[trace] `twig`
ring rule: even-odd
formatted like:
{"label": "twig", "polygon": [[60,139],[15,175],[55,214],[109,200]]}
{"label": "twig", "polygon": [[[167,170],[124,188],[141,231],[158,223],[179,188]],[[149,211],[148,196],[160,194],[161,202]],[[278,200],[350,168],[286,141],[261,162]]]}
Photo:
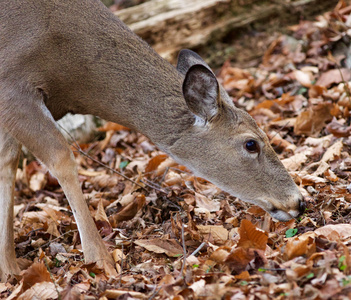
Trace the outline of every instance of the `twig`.
{"label": "twig", "polygon": [[[124,245],[122,242],[122,251],[121,262],[120,267],[121,265],[121,272],[120,272],[122,275],[123,271],[123,264],[124,260],[123,262],[124,252]],[[122,282],[121,284],[122,278],[122,276],[120,276],[119,279],[119,286],[122,287]]]}
{"label": "twig", "polygon": [[167,194],[170,192],[168,191],[166,191],[160,188],[162,187],[158,184],[151,181],[147,179],[145,180],[147,181],[142,180],[140,181],[149,187],[162,193]]}
{"label": "twig", "polygon": [[206,242],[202,242],[198,248],[192,253],[189,255],[192,256],[192,255],[195,256],[207,243]]}
{"label": "twig", "polygon": [[161,289],[162,287],[163,286],[159,287],[159,289],[154,292],[148,299],[148,300],[152,300],[159,292]]}
{"label": "twig", "polygon": [[46,267],[49,273],[50,277],[50,278],[52,281],[55,287],[56,293],[57,291],[58,299],[61,300],[61,296],[56,283],[53,276],[47,261],[45,257],[43,260]]}
{"label": "twig", "polygon": [[186,262],[187,255],[186,250],[184,234],[184,223],[182,223],[181,237],[182,237],[183,254],[183,261],[180,273],[177,279],[180,279],[183,274]]}
{"label": "twig", "polygon": [[81,149],[80,145],[79,145],[74,137],[64,128],[60,125],[59,125],[62,130],[66,132],[67,135],[71,138],[72,142],[72,144],[71,144],[76,150],[76,151],[102,166],[107,169],[119,175],[125,179],[133,183],[143,189],[148,193],[148,192],[145,187],[144,187],[131,179],[120,172],[117,171],[97,160],[92,157]]}
{"label": "twig", "polygon": [[289,120],[285,125],[281,126],[282,127],[278,129],[275,133],[270,139],[271,142],[275,137],[275,136],[279,134],[279,132],[281,132],[286,126],[287,128],[288,123],[289,124]]}
{"label": "twig", "polygon": [[114,173],[117,174],[127,180],[138,186],[144,190],[148,193],[147,189],[135,181],[131,179],[125,175],[108,166],[86,153],[78,146],[78,147],[74,145],[73,146],[76,150],[78,152],[83,155],[87,157],[96,163],[100,165]]}
{"label": "twig", "polygon": [[28,252],[24,255],[20,257],[24,258],[31,254],[32,253],[37,251],[41,248],[46,246],[55,241],[58,240],[64,236],[71,233],[79,231],[75,229],[76,230],[70,230],[56,238],[42,245],[38,248]]}

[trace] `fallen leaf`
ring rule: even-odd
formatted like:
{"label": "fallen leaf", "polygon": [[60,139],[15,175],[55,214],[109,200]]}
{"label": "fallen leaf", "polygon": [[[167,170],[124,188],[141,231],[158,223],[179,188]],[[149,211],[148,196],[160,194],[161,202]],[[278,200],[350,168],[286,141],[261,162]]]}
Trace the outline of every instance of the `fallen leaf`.
{"label": "fallen leaf", "polygon": [[145,169],[145,173],[150,173],[157,169],[161,163],[167,159],[168,157],[168,156],[164,154],[161,154],[156,156],[151,159],[150,160],[147,165]]}
{"label": "fallen leaf", "polygon": [[105,297],[115,299],[119,298],[124,299],[132,299],[131,297],[139,299],[143,299],[150,298],[144,293],[123,289],[107,289],[103,294]]}
{"label": "fallen leaf", "polygon": [[176,240],[172,239],[150,239],[148,240],[138,240],[134,241],[135,244],[139,246],[143,247],[149,251],[157,253],[163,253],[170,257],[175,257],[181,254],[183,254],[183,250],[182,248]]}
{"label": "fallen leaf", "polygon": [[117,213],[112,215],[108,218],[109,222],[112,226],[113,227],[117,227],[118,222],[126,221],[130,220],[135,217],[138,212],[144,207],[146,200],[144,195],[140,194],[134,198],[133,202],[132,202],[125,206],[118,212]]}
{"label": "fallen leaf", "polygon": [[351,80],[351,72],[349,69],[343,68],[341,69],[334,69],[323,72],[316,82],[316,85],[323,86],[327,88],[329,87],[333,84],[337,84],[343,82],[347,82]]}
{"label": "fallen leaf", "polygon": [[342,140],[339,140],[336,142],[331,146],[330,146],[324,154],[321,160],[321,161],[328,162],[333,160],[337,158],[338,157],[340,157],[343,146]]}
{"label": "fallen leaf", "polygon": [[23,272],[23,280],[22,278],[23,283],[23,287],[22,292],[23,292],[35,285],[37,283],[45,282],[49,282],[53,281],[51,279],[50,274],[47,269],[47,268],[43,262],[39,263],[33,263],[27,270]]}
{"label": "fallen leaf", "polygon": [[225,263],[234,273],[239,274],[245,270],[247,266],[248,263],[255,258],[255,252],[253,251],[249,251],[249,249],[245,249],[241,247],[237,247],[239,248],[236,248],[229,254],[225,260]]}
{"label": "fallen leaf", "polygon": [[111,122],[107,122],[101,127],[97,128],[97,131],[103,132],[112,131],[110,130],[115,131],[126,130],[130,130],[130,129],[122,125],[115,123]]}
{"label": "fallen leaf", "polygon": [[306,154],[304,153],[298,153],[294,155],[282,160],[282,162],[285,168],[289,171],[295,171],[300,169],[302,165],[306,162],[308,158]]}
{"label": "fallen leaf", "polygon": [[344,125],[339,123],[334,117],[333,120],[327,125],[326,129],[336,137],[347,137],[351,135],[351,126],[344,126]]}
{"label": "fallen leaf", "polygon": [[57,286],[52,282],[38,282],[40,283],[36,283],[28,289],[17,298],[18,300],[37,299],[45,300],[48,299],[57,299],[60,297],[60,293],[63,289],[59,286]]}
{"label": "fallen leaf", "polygon": [[317,104],[311,107],[306,111],[301,112],[298,116],[294,128],[294,132],[297,134],[302,134],[311,135],[319,132],[325,125],[325,123],[332,120],[332,116],[330,112],[331,108],[332,108],[332,104],[325,102]]}
{"label": "fallen leaf", "polygon": [[217,245],[221,245],[225,243],[228,239],[228,230],[223,227],[224,226],[204,225],[198,225],[197,227],[199,231],[199,233],[203,235],[205,239]]}
{"label": "fallen leaf", "polygon": [[252,248],[256,249],[265,250],[266,248],[267,243],[268,239],[268,233],[258,228],[249,221],[244,219],[241,223],[239,230],[239,232],[240,238],[238,243],[238,247],[241,247],[245,249]]}
{"label": "fallen leaf", "polygon": [[337,241],[341,239],[347,239],[351,237],[351,225],[349,224],[331,224],[319,228],[314,231],[317,235],[321,235],[325,236],[328,240],[335,241]]}
{"label": "fallen leaf", "polygon": [[215,212],[219,211],[220,207],[220,203],[218,200],[214,199],[211,200],[204,196],[198,193],[195,193],[196,207],[201,208],[203,208],[211,212]]}
{"label": "fallen leaf", "polygon": [[311,73],[310,72],[306,72],[299,70],[295,70],[294,73],[296,79],[302,86],[309,87],[312,85],[312,80],[313,78]]}
{"label": "fallen leaf", "polygon": [[296,257],[305,255],[308,257],[316,251],[316,247],[314,237],[315,237],[315,233],[311,232],[307,232],[307,233],[301,236],[297,237],[289,238],[286,244],[284,252],[284,253],[289,261],[290,260]]}

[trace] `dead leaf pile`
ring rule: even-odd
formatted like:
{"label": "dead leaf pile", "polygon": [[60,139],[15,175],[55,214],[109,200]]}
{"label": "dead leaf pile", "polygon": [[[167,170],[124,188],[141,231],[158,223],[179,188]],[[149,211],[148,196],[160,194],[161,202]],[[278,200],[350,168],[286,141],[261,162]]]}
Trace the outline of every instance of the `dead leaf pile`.
{"label": "dead leaf pile", "polygon": [[291,29],[291,36],[282,36],[270,44],[258,68],[242,69],[232,67],[228,61],[219,72],[219,79],[237,106],[247,110],[267,134],[274,148],[293,177],[307,201],[307,211],[301,218],[284,223],[274,220],[260,208],[246,204],[228,195],[209,182],[195,177],[183,166],[179,165],[160,151],[142,135],[121,126],[109,123],[100,129],[106,133],[105,139],[74,148],[83,192],[92,215],[100,232],[116,263],[117,276],[108,274],[93,264],[84,264],[77,227],[66,199],[57,181],[48,174],[43,166],[23,159],[17,173],[15,213],[15,242],[18,261],[23,273],[0,284],[0,297],[10,299],[207,299],[349,299],[351,295],[351,180],[351,114],[351,7],[340,1],[336,8],[313,21],[302,21]]}

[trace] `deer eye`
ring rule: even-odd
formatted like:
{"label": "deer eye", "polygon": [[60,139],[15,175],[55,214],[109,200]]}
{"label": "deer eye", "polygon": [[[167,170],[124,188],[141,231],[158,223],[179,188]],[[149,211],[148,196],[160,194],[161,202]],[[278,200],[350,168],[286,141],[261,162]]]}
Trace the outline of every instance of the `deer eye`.
{"label": "deer eye", "polygon": [[258,153],[260,149],[259,146],[259,145],[256,140],[251,139],[247,141],[246,140],[244,148],[249,152],[252,153]]}

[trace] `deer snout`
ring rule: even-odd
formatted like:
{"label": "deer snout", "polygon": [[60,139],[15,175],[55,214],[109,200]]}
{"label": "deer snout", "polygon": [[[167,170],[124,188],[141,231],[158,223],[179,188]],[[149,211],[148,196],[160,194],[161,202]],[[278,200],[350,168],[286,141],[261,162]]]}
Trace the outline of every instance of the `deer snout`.
{"label": "deer snout", "polygon": [[277,208],[278,205],[270,208],[269,213],[276,219],[282,221],[287,221],[293,218],[297,218],[304,213],[306,206],[306,204],[302,195],[297,193],[294,197],[290,198],[290,203],[289,208],[285,208],[280,205],[280,208]]}
{"label": "deer snout", "polygon": [[292,217],[296,218],[300,216],[304,213],[306,208],[306,204],[304,199],[301,195],[297,201],[296,209],[291,210],[288,212]]}
{"label": "deer snout", "polygon": [[306,206],[306,204],[303,198],[299,201],[299,215],[301,215],[305,212]]}

